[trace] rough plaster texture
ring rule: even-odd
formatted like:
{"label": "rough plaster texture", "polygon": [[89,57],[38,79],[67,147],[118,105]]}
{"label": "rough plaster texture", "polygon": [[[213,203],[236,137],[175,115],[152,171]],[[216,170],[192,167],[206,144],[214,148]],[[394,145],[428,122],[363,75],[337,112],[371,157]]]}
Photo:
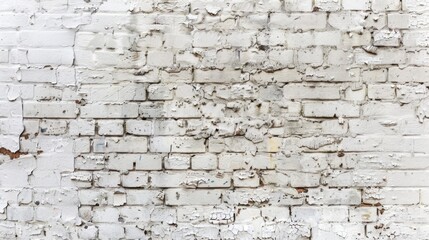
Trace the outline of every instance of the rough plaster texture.
{"label": "rough plaster texture", "polygon": [[317,240],[354,239],[429,239],[429,115],[429,0],[423,0],[85,0],[1,0],[0,8],[0,239],[313,239]]}

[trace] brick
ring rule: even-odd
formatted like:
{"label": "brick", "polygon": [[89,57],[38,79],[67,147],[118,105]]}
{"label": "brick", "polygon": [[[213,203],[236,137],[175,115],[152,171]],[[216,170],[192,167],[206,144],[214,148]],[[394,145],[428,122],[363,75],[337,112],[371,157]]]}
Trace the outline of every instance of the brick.
{"label": "brick", "polygon": [[[402,2],[402,8],[404,11],[411,12],[424,12],[428,10],[429,10],[429,3],[425,1],[413,0],[405,0],[403,1]],[[396,3],[395,7],[396,6],[400,5],[400,3],[400,2],[396,0],[395,3]],[[400,6],[398,7],[391,10],[399,10],[400,8]]]}
{"label": "brick", "polygon": [[379,189],[369,189],[364,192],[362,198],[364,203],[375,204],[379,203],[383,205],[407,205],[418,204],[420,201],[420,191],[417,189],[413,190],[409,189],[400,189],[384,188]]}
{"label": "brick", "polygon": [[203,71],[205,70],[195,70],[194,73],[194,81],[198,83],[221,83],[236,82],[240,82],[241,80],[241,75],[240,71],[232,70],[225,70],[221,71],[217,70]]}
{"label": "brick", "polygon": [[425,76],[429,73],[429,68],[425,67],[408,67],[403,69],[396,67],[391,67],[390,69],[389,67],[388,78],[390,82],[393,82],[403,83],[410,82],[419,82],[423,83],[427,81],[426,80]]}
{"label": "brick", "polygon": [[1,170],[2,174],[1,181],[1,187],[25,187],[29,186],[28,175],[25,171],[21,170]]}
{"label": "brick", "polygon": [[94,152],[99,153],[107,152],[111,152],[128,153],[126,152],[135,153],[143,153],[147,152],[148,147],[147,146],[147,138],[143,137],[134,137],[128,136],[122,138],[118,137],[100,138],[94,139],[93,144]]}
{"label": "brick", "polygon": [[366,85],[359,85],[357,84],[354,86],[346,88],[344,92],[345,96],[344,95],[344,100],[357,102],[360,101],[364,101],[366,96],[367,88],[366,90]]}
{"label": "brick", "polygon": [[97,236],[98,232],[98,228],[97,228],[94,226],[84,226],[78,230],[78,236],[83,239],[88,239],[95,238]]}
{"label": "brick", "polygon": [[55,70],[49,69],[20,69],[22,82],[26,82],[47,83],[56,83],[57,79]]}
{"label": "brick", "polygon": [[189,103],[181,101],[172,101],[170,102],[165,102],[163,106],[163,110],[162,114],[164,117],[175,118],[201,118],[202,114],[197,103]]}
{"label": "brick", "polygon": [[19,34],[19,45],[27,47],[69,47],[73,46],[74,42],[74,38],[75,32],[70,30],[68,31],[21,31]]}
{"label": "brick", "polygon": [[175,188],[179,187],[192,188],[229,188],[231,185],[231,174],[218,174],[215,172],[189,172],[174,172],[169,171],[161,173],[150,173],[151,182],[151,186],[155,187],[166,188]]}
{"label": "brick", "polygon": [[373,207],[359,207],[357,208],[353,208],[349,209],[349,214],[350,222],[375,222],[377,219],[377,208]]}
{"label": "brick", "polygon": [[122,217],[123,216],[125,221],[128,222],[140,222],[146,219],[149,219],[150,217],[150,209],[145,207],[134,206],[130,206],[128,207],[123,207],[120,209],[120,213]]}
{"label": "brick", "polygon": [[279,221],[289,220],[290,218],[290,213],[289,209],[285,208],[277,207],[263,207],[261,210],[261,216],[265,219],[269,220],[270,221],[278,220]]}
{"label": "brick", "polygon": [[360,204],[361,200],[361,194],[359,190],[353,189],[310,189],[307,193],[308,196],[307,201],[310,205],[356,205]]}
{"label": "brick", "polygon": [[[286,34],[286,41],[288,48],[295,49],[300,48],[304,48],[312,46],[317,44],[316,43],[315,34],[311,32],[305,32],[301,33],[294,33]],[[320,42],[317,42],[322,45],[321,43],[326,44],[326,42],[321,39],[320,38]]]}
{"label": "brick", "polygon": [[374,45],[377,46],[398,46],[400,45],[401,35],[399,32],[395,31],[384,30],[380,30],[380,31],[375,32],[373,36],[374,38]]}
{"label": "brick", "polygon": [[390,28],[403,29],[413,29],[411,30],[417,29],[421,30],[428,29],[429,25],[427,22],[428,15],[419,15],[403,13],[391,13],[389,14],[388,15],[388,27]]}
{"label": "brick", "polygon": [[275,161],[273,160],[273,156],[269,155],[259,155],[255,156],[244,154],[226,153],[219,155],[219,169],[227,170],[231,171],[232,170],[245,169],[249,168],[250,169],[275,169]]}
{"label": "brick", "polygon": [[388,135],[394,134],[398,131],[397,127],[393,126],[389,126],[388,122],[386,119],[385,121],[381,120],[354,120],[354,119],[349,121],[349,128],[352,133],[360,134],[381,133]]}
{"label": "brick", "polygon": [[327,224],[320,224],[316,227],[313,230],[314,237],[319,239],[329,239],[334,238],[340,234],[345,233],[347,237],[352,238],[359,238],[359,237],[364,235],[365,231],[363,225],[361,225],[350,223],[335,224],[329,223],[325,223]]}
{"label": "brick", "polygon": [[378,175],[381,173],[374,171],[357,170],[353,172],[351,171],[335,171],[329,176],[323,179],[322,181],[332,186],[340,187],[345,185],[350,186],[385,186],[385,181],[382,176]]}
{"label": "brick", "polygon": [[136,160],[136,170],[161,170],[162,168],[162,164],[163,160],[162,155],[154,154],[146,154],[148,155],[139,156]]}
{"label": "brick", "polygon": [[258,175],[257,175],[255,171],[234,171],[233,175],[234,187],[258,187],[260,184],[260,179]]}
{"label": "brick", "polygon": [[373,0],[372,3],[372,10],[376,12],[390,11],[394,11],[401,10],[401,4],[399,0]]}
{"label": "brick", "polygon": [[424,172],[410,171],[399,171],[397,172],[393,172],[386,174],[386,184],[387,186],[396,187],[408,187],[412,186],[417,187],[424,187],[428,185],[428,182],[423,178]]}
{"label": "brick", "polygon": [[373,99],[385,99],[390,100],[395,98],[395,89],[391,86],[393,85],[382,84],[384,85],[376,85],[370,84],[372,85],[368,85],[368,98]]}
{"label": "brick", "polygon": [[324,56],[323,51],[321,48],[312,48],[310,49],[306,49],[298,50],[298,63],[303,64],[309,64],[312,66],[319,66],[323,64],[323,60]]}
{"label": "brick", "polygon": [[125,129],[126,127],[126,132],[135,135],[151,135],[153,131],[153,123],[150,121],[129,120],[128,121],[127,119]]}
{"label": "brick", "polygon": [[382,82],[386,82],[387,80],[387,69],[378,69],[376,70],[371,70],[363,71],[362,74],[362,80],[365,82],[371,83]]}
{"label": "brick", "polygon": [[91,189],[80,189],[78,193],[79,201],[84,205],[103,205],[107,204],[107,192],[104,190],[98,190],[98,191]]}
{"label": "brick", "polygon": [[210,31],[198,31],[194,33],[193,38],[193,46],[196,47],[206,48],[207,47],[212,47],[216,46],[220,44],[222,39],[220,34],[218,32]]}
{"label": "brick", "polygon": [[372,40],[372,36],[371,33],[365,31],[361,34],[351,34],[343,33],[342,38],[342,45],[343,45],[348,48],[350,48],[356,46],[366,46],[370,45]]}
{"label": "brick", "polygon": [[29,25],[30,21],[30,15],[23,13],[3,13],[0,15],[0,19],[1,25],[0,23],[0,28],[14,28],[25,27]]}
{"label": "brick", "polygon": [[48,86],[36,86],[34,89],[34,98],[37,100],[61,100],[63,92],[59,89]]}
{"label": "brick", "polygon": [[429,32],[425,31],[408,31],[403,33],[403,42],[404,46],[411,47],[423,47],[428,46],[429,42]]}
{"label": "brick", "polygon": [[75,103],[67,102],[56,102],[58,103],[52,102],[53,103],[47,102],[25,102],[23,105],[23,111],[24,117],[35,118],[75,118],[77,115],[77,107]]}
{"label": "brick", "polygon": [[17,221],[22,222],[29,221],[33,220],[34,212],[34,211],[33,207],[29,206],[9,206],[7,210],[8,220]]}
{"label": "brick", "polygon": [[269,25],[271,28],[288,29],[300,29],[304,31],[315,29],[315,30],[322,29],[326,27],[326,20],[327,16],[323,13],[313,14],[302,14],[294,13],[290,14],[278,13],[272,13],[271,16]]}
{"label": "brick", "polygon": [[9,51],[5,49],[1,49],[3,50],[0,50],[0,63],[5,63],[9,62]]}
{"label": "brick", "polygon": [[320,185],[320,175],[316,173],[295,172],[294,172],[285,172],[290,178],[290,186],[295,187],[315,187]]}
{"label": "brick", "polygon": [[165,191],[166,205],[178,206],[187,205],[213,205],[220,204],[221,202],[222,191],[218,190],[197,190],[175,189],[168,189]]}
{"label": "brick", "polygon": [[42,134],[49,135],[58,135],[65,134],[67,130],[67,122],[63,121],[53,120],[42,120],[40,124],[40,131]]}
{"label": "brick", "polygon": [[102,222],[106,223],[110,222],[113,223],[117,221],[118,221],[119,216],[119,212],[118,209],[113,208],[109,207],[103,207],[101,208],[95,208],[94,210],[94,214],[92,220],[97,223]]}
{"label": "brick", "polygon": [[80,94],[84,95],[84,99],[88,100],[90,102],[120,102],[138,100],[146,100],[146,87],[142,84],[131,84],[109,85],[100,85],[102,84],[96,86],[92,85],[85,85],[80,88]]}
{"label": "brick", "polygon": [[100,6],[100,11],[105,12],[122,12],[131,11],[135,13],[140,12],[151,12],[153,9],[153,5],[152,1],[144,2],[140,2],[136,3],[132,2],[132,3],[124,1],[118,1],[120,2],[110,0]]}
{"label": "brick", "polygon": [[270,101],[278,101],[282,99],[283,98],[283,94],[282,89],[275,85],[268,85],[267,87],[259,89],[259,96],[261,100]]}
{"label": "brick", "polygon": [[332,86],[325,86],[321,85],[315,86],[306,86],[294,84],[292,85],[288,85],[284,87],[284,89],[283,93],[285,98],[288,99],[339,99],[340,97],[340,90],[338,87]]}
{"label": "brick", "polygon": [[270,60],[274,61],[274,62],[282,65],[285,66],[292,64],[293,64],[294,52],[291,50],[278,49],[274,49],[269,52],[269,56],[268,56]]}
{"label": "brick", "polygon": [[206,153],[208,154],[202,154],[196,155],[191,158],[191,165],[192,169],[197,170],[212,170],[217,168],[218,164],[218,157],[214,154]]}
{"label": "brick", "polygon": [[14,31],[12,33],[12,31],[10,32],[1,32],[0,35],[0,46],[4,47],[7,46],[17,46],[18,44],[18,32]]}
{"label": "brick", "polygon": [[[340,45],[341,41],[341,32],[339,31],[325,31],[323,32],[314,32],[314,45],[319,46],[333,46]],[[299,41],[297,44],[299,45]]]}
{"label": "brick", "polygon": [[105,136],[114,135],[123,135],[124,131],[124,121],[120,120],[99,120],[97,121],[98,133],[100,135],[107,135]]}
{"label": "brick", "polygon": [[173,60],[174,56],[173,53],[164,51],[149,51],[148,54],[147,61],[148,65],[152,66],[161,67],[167,67],[173,65]]}
{"label": "brick", "polygon": [[176,215],[176,210],[171,208],[157,207],[153,209],[153,211],[150,217],[151,221],[156,222],[165,222],[169,224],[173,224],[176,223],[177,213]]}
{"label": "brick", "polygon": [[175,170],[184,169],[189,169],[190,167],[190,156],[186,155],[172,154],[165,158],[164,159],[164,168],[167,169],[177,169]]}
{"label": "brick", "polygon": [[[256,151],[256,146],[249,140],[243,137],[232,137],[224,139],[223,138],[224,150],[227,152],[232,152],[241,153],[250,152],[255,153]],[[274,147],[278,144],[274,141],[273,142]]]}
{"label": "brick", "polygon": [[174,96],[174,90],[173,92],[171,85],[170,87],[165,85],[150,85],[147,90],[148,92],[148,99],[151,100],[172,100]]}
{"label": "brick", "polygon": [[240,22],[240,24],[243,28],[248,29],[253,29],[251,30],[258,29],[264,29],[268,20],[268,14],[266,13],[257,13],[255,14],[250,14]]}
{"label": "brick", "polygon": [[167,48],[182,49],[186,49],[191,47],[192,45],[192,37],[186,34],[165,34],[165,39],[164,46],[169,47]]}
{"label": "brick", "polygon": [[365,28],[378,30],[382,30],[382,29],[387,27],[388,23],[388,19],[386,14],[384,13],[370,12],[372,13],[369,13],[365,20],[365,25],[364,23]]}
{"label": "brick", "polygon": [[359,117],[359,106],[350,103],[344,102],[338,102],[334,103],[326,102],[308,102],[303,104],[303,115],[306,117],[338,117],[342,116],[347,117]]}
{"label": "brick", "polygon": [[118,172],[95,172],[93,173],[94,179],[94,185],[100,187],[117,187],[121,184],[120,175]]}
{"label": "brick", "polygon": [[105,160],[104,156],[100,155],[82,155],[84,156],[77,157],[75,160],[75,165],[76,169],[83,170],[100,170],[104,168],[106,163],[105,164]]}
{"label": "brick", "polygon": [[27,58],[29,63],[32,64],[40,64],[65,65],[71,65],[73,62],[74,58],[74,54],[73,49],[69,48],[55,49],[39,49],[33,48],[35,49],[29,49],[28,51]]}
{"label": "brick", "polygon": [[302,222],[300,221],[309,222],[315,224],[321,222],[348,222],[348,211],[347,207],[343,206],[316,207],[312,206],[303,206],[301,207],[292,207],[291,215],[293,221]]}
{"label": "brick", "polygon": [[303,204],[303,198],[299,196],[295,189],[285,188],[279,189],[261,188],[256,189],[246,189],[240,190],[230,191],[223,195],[224,197],[223,199],[225,203],[237,205],[245,206],[256,205],[254,206],[263,205],[269,203],[273,206],[290,206],[299,205]]}
{"label": "brick", "polygon": [[349,52],[341,50],[331,50],[328,55],[328,60],[329,64],[336,65],[338,65],[351,64],[353,60],[352,58],[352,54]]}
{"label": "brick", "polygon": [[[408,139],[394,136],[392,137],[387,137],[383,139],[376,137],[369,137],[363,136],[355,138],[344,138],[339,147],[345,151],[390,151],[394,152],[401,151],[411,151],[413,142],[412,139]],[[398,148],[397,144],[402,143]]]}
{"label": "brick", "polygon": [[[180,82],[181,83],[187,83],[192,81],[192,72],[189,70],[184,70],[179,72],[173,71],[174,72],[169,71],[165,71],[161,70],[159,73],[160,77],[162,80],[162,82],[176,83]],[[178,56],[176,56],[176,59],[178,59]]]}
{"label": "brick", "polygon": [[[343,31],[354,32],[361,32],[363,31],[364,19],[365,16],[361,13],[357,12],[353,12],[349,11],[351,12],[334,13],[330,14],[328,19],[328,23],[333,27],[336,29]],[[344,3],[343,1],[343,5],[344,7]]]}
{"label": "brick", "polygon": [[404,64],[406,60],[405,53],[404,51],[395,51],[383,50],[379,50],[377,55],[373,55],[365,52],[360,51],[355,53],[355,60],[357,64],[374,65],[379,65],[400,64]]}
{"label": "brick", "polygon": [[314,3],[314,8],[320,11],[337,11],[341,9],[341,2],[337,0],[316,0]]}
{"label": "brick", "polygon": [[130,173],[121,176],[121,185],[124,187],[143,187],[147,185],[148,179],[148,174],[145,172],[128,172]]}
{"label": "brick", "polygon": [[[393,206],[386,211],[385,210],[385,215],[380,216],[380,221],[386,221],[399,222],[402,220],[398,220],[401,218],[410,223],[426,223],[427,219],[425,215],[427,211],[427,207],[418,208],[414,207],[410,207],[406,208],[401,206]],[[396,211],[396,214],[392,213]]]}
{"label": "brick", "polygon": [[138,116],[138,104],[134,103],[120,104],[106,104],[97,103],[93,104],[88,104],[81,107],[81,111],[80,115],[84,118],[134,118]]}
{"label": "brick", "polygon": [[414,116],[415,114],[414,112],[415,110],[406,106],[401,106],[397,104],[391,103],[385,102],[387,103],[382,103],[376,104],[373,102],[368,102],[368,103],[362,106],[362,115],[366,117],[375,118],[385,118],[391,116]]}
{"label": "brick", "polygon": [[230,45],[232,47],[246,48],[251,46],[252,44],[252,39],[255,34],[254,32],[245,33],[234,32],[232,33],[226,37],[226,45]]}
{"label": "brick", "polygon": [[130,205],[162,205],[163,201],[162,197],[163,197],[162,191],[158,190],[140,190],[136,189],[136,190],[127,189],[126,192],[126,196],[127,204]]}
{"label": "brick", "polygon": [[354,68],[350,69],[346,69],[342,67],[336,67],[332,66],[334,67],[324,68],[316,68],[318,69],[308,68],[306,69],[305,76],[302,78],[306,81],[313,81],[320,82],[318,81],[333,82],[354,82],[359,81],[360,74],[359,69]]}
{"label": "brick", "polygon": [[312,1],[308,0],[299,1],[297,0],[287,0],[284,2],[285,6],[285,10],[289,12],[289,11],[292,12],[298,11],[299,12],[308,12],[312,11]]}
{"label": "brick", "polygon": [[110,238],[122,238],[125,236],[125,232],[124,227],[114,224],[98,224],[98,237],[103,239]]}
{"label": "brick", "polygon": [[160,136],[179,135],[185,135],[186,129],[183,125],[183,121],[167,120],[163,120],[159,121],[155,121],[153,128],[154,134],[155,135]]}
{"label": "brick", "polygon": [[71,135],[75,135],[90,136],[95,134],[95,121],[89,120],[71,120],[69,124],[69,132]]}
{"label": "brick", "polygon": [[346,10],[361,10],[366,11],[364,10],[369,10],[370,8],[371,1],[369,0],[358,1],[348,0],[343,0],[342,3],[343,9]]}
{"label": "brick", "polygon": [[198,140],[190,137],[152,137],[150,140],[150,150],[153,152],[167,152],[190,153],[198,153],[205,152],[205,147],[203,138]]}
{"label": "brick", "polygon": [[427,58],[428,54],[426,51],[420,51],[422,50],[414,52],[410,52],[406,55],[409,59],[409,61],[408,61],[410,65],[421,66],[429,66],[429,62]]}

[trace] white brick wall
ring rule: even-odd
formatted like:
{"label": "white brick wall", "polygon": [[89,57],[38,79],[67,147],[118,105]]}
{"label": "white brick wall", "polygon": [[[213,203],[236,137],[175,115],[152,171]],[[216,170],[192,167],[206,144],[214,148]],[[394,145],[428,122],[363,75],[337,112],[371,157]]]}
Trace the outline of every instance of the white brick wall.
{"label": "white brick wall", "polygon": [[0,239],[292,239],[296,240],[429,239],[429,182],[428,178],[429,110],[428,90],[429,74],[429,0],[199,0],[4,0],[0,5]]}

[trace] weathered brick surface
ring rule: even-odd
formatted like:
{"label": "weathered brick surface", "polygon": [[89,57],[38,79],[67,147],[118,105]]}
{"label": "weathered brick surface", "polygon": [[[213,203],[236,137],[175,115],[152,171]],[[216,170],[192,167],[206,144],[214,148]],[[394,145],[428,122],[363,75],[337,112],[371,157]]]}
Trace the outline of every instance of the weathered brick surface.
{"label": "weathered brick surface", "polygon": [[429,119],[429,53],[429,0],[89,0],[2,0],[0,4],[0,239],[292,239],[296,240],[429,239]]}

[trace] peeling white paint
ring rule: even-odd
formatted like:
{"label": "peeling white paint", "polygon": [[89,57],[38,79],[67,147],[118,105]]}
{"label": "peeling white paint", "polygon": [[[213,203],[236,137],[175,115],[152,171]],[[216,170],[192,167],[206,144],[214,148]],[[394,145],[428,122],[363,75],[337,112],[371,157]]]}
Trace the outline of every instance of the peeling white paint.
{"label": "peeling white paint", "polygon": [[428,42],[428,2],[424,0],[246,0],[204,1],[192,0],[170,1],[147,0],[33,1],[16,0],[12,3],[0,3],[0,239],[7,239],[272,239],[427,239],[429,196],[427,174],[429,108],[427,86],[429,77]]}

